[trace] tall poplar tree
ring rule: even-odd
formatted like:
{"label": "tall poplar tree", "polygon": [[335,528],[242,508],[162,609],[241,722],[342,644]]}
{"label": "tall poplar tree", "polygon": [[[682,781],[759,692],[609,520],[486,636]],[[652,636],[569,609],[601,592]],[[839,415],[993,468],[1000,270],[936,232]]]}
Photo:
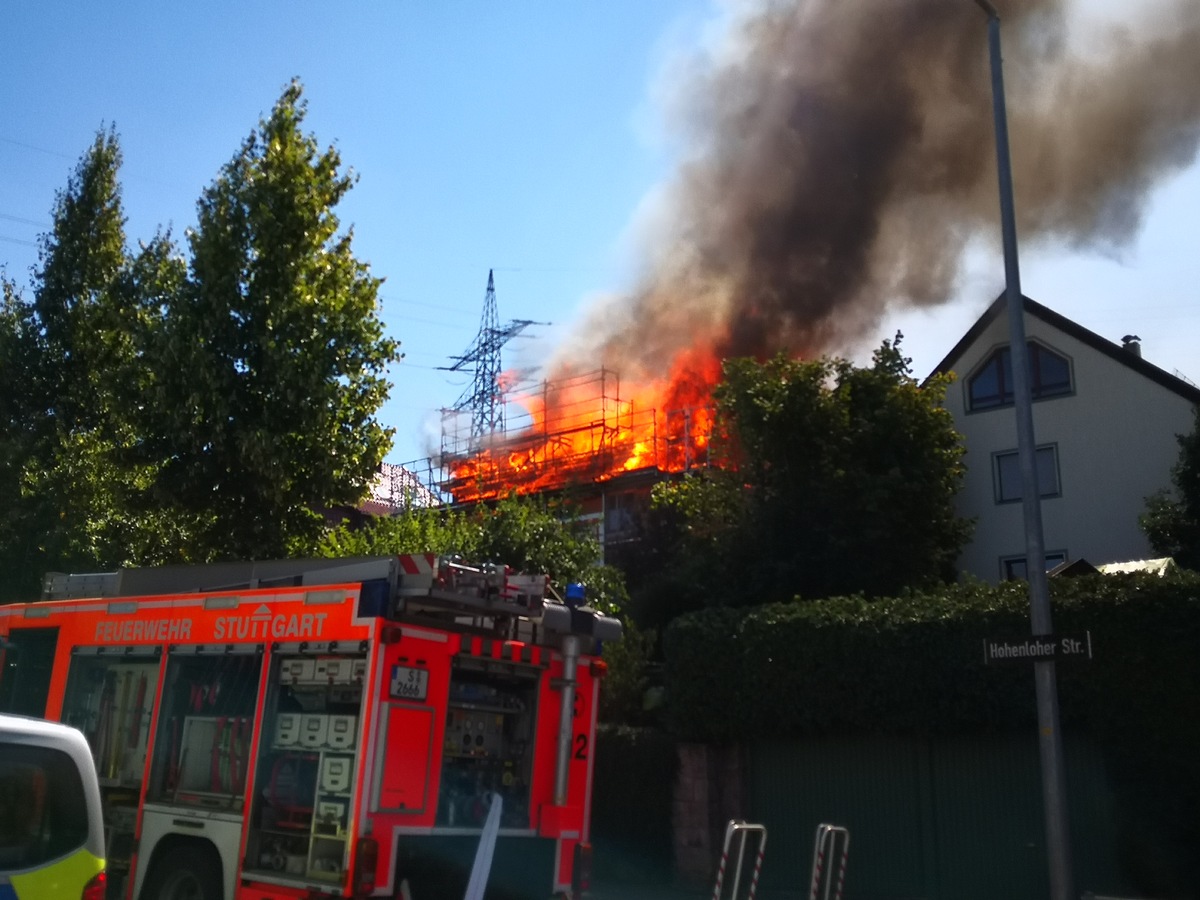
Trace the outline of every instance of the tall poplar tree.
{"label": "tall poplar tree", "polygon": [[322,528],[321,508],[362,498],[390,444],[390,433],[375,418],[388,390],[385,367],[397,357],[397,343],[385,337],[377,313],[379,280],[351,254],[351,232],[341,230],[333,210],[355,182],[333,149],[322,151],[301,129],[305,113],[300,86],[294,82],[198,201],[198,226],[188,234],[189,261],[167,232],[129,250],[118,178],[122,155],[115,131],[100,132],[54,201],[51,230],[43,238],[28,300],[6,276],[0,275],[0,513],[0,599],[36,597],[43,572],[242,557],[265,557],[312,549]]}
{"label": "tall poplar tree", "polygon": [[42,238],[30,303],[23,300],[12,285],[5,286],[3,373],[8,390],[1,490],[6,502],[0,533],[0,557],[6,558],[5,582],[12,592],[35,590],[46,568],[113,566],[131,562],[138,542],[135,533],[154,534],[144,518],[130,513],[147,484],[145,467],[137,464],[129,451],[139,442],[130,401],[141,383],[138,350],[143,342],[145,319],[127,253],[118,176],[122,156],[114,131],[99,132],[54,202],[51,230]]}
{"label": "tall poplar tree", "polygon": [[22,493],[24,467],[34,445],[32,393],[35,355],[35,325],[30,307],[21,297],[15,285],[6,278],[0,278],[0,384],[4,385],[0,393],[0,602],[19,598],[36,587],[34,568],[28,564],[37,554],[36,532],[29,529],[31,511]]}
{"label": "tall poplar tree", "polygon": [[152,398],[164,467],[156,488],[175,505],[200,515],[190,552],[194,558],[267,557],[310,547],[322,528],[321,507],[361,499],[390,445],[391,433],[375,417],[387,394],[386,366],[397,357],[398,344],[385,336],[377,312],[380,281],[351,253],[352,232],[341,232],[334,209],[355,183],[334,148],[320,150],[315,138],[301,131],[306,111],[300,85],[294,81],[198,201],[198,225],[188,236],[192,264],[186,286],[166,300],[161,334],[153,349],[156,377]]}

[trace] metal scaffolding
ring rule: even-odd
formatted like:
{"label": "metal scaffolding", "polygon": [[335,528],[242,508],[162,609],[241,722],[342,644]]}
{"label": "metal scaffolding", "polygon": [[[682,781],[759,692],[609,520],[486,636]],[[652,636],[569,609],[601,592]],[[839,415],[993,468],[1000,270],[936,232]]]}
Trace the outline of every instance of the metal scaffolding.
{"label": "metal scaffolding", "polygon": [[405,464],[406,470],[425,474],[428,493],[458,503],[492,499],[511,492],[532,493],[606,481],[631,472],[679,472],[709,464],[708,442],[713,420],[710,406],[665,410],[641,407],[621,395],[620,379],[614,371],[601,369],[568,378],[541,382],[536,389],[508,396],[509,414],[502,425],[481,439],[474,417],[462,409],[443,410],[440,453],[437,458]]}

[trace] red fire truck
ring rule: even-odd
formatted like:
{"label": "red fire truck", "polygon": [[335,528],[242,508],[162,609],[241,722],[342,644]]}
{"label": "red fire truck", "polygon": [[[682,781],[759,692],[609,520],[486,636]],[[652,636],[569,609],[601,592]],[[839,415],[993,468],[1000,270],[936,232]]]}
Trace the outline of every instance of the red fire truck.
{"label": "red fire truck", "polygon": [[128,900],[254,900],[389,897],[435,900],[462,897],[469,873],[491,852],[488,898],[578,897],[587,882],[593,747],[603,642],[621,638],[620,622],[589,609],[574,590],[561,601],[543,576],[517,575],[498,565],[468,565],[453,557],[419,555],[127,569],[96,575],[49,575],[41,602],[0,607],[0,709],[60,720],[85,732],[102,784],[110,897]]}

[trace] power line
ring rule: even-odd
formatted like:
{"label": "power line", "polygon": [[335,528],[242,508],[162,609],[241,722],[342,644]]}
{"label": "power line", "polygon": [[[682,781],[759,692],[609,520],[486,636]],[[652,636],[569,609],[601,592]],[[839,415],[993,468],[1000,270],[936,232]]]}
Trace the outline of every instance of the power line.
{"label": "power line", "polygon": [[33,226],[48,228],[53,227],[50,223],[32,220],[4,213],[0,213],[0,219]]}
{"label": "power line", "polygon": [[451,327],[458,328],[462,325],[461,321],[438,321],[418,317],[398,315],[385,315],[384,318],[388,321],[404,321],[413,322],[440,327]]}
{"label": "power line", "polygon": [[440,304],[411,300],[383,294],[380,294],[380,299],[386,302],[399,303],[450,312],[467,314],[471,314],[471,311],[464,308],[450,307]]}
{"label": "power line", "polygon": [[[68,154],[9,138],[0,136],[0,142],[68,160],[81,161],[87,153],[86,149],[80,153],[74,155]],[[165,188],[170,188],[175,186],[167,182],[135,174],[122,173],[125,179]]]}
{"label": "power line", "polygon": [[0,142],[12,145],[66,159],[76,159],[77,157],[24,142],[5,137],[0,137]]}

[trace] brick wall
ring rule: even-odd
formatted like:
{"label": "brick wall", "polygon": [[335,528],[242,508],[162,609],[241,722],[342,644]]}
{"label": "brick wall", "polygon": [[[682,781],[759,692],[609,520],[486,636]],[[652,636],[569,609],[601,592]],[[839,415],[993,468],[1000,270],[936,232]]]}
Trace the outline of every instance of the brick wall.
{"label": "brick wall", "polygon": [[681,882],[691,885],[711,885],[723,845],[725,830],[729,819],[744,819],[745,801],[745,785],[743,755],[740,746],[717,747],[698,744],[679,744],[679,766],[673,806],[673,821],[676,874]]}

